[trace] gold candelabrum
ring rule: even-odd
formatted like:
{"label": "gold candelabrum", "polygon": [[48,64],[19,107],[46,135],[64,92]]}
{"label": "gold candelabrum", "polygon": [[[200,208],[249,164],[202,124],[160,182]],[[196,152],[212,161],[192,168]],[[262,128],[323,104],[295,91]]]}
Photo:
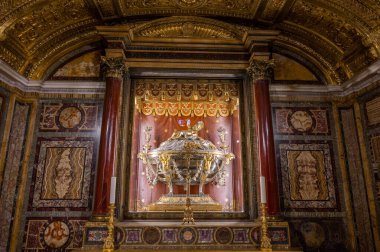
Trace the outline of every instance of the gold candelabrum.
{"label": "gold candelabrum", "polygon": [[105,252],[110,252],[114,251],[115,246],[114,243],[114,214],[115,204],[111,203],[108,208],[109,208],[109,219],[107,224],[108,234],[104,242],[103,248],[102,251]]}
{"label": "gold candelabrum", "polygon": [[262,223],[261,232],[261,242],[260,247],[261,251],[272,251],[271,239],[269,238],[268,233],[268,226],[266,213],[267,209],[266,203],[261,203],[261,207],[262,215],[261,219]]}

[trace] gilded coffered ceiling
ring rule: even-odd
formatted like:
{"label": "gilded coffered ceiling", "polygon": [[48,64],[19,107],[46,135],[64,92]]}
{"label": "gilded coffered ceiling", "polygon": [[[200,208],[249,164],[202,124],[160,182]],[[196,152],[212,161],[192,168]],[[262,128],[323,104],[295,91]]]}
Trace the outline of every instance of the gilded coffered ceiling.
{"label": "gilded coffered ceiling", "polygon": [[280,34],[273,43],[273,51],[293,58],[301,62],[305,60],[325,74],[326,83],[340,84],[372,63],[380,57],[380,2],[376,0],[241,0],[16,0],[0,0],[0,58],[29,79],[42,79],[46,71],[58,62],[66,60],[84,51],[102,47],[102,38],[95,26],[119,26],[128,27],[135,37],[158,38],[207,38],[242,41],[245,33],[257,29],[279,30]]}

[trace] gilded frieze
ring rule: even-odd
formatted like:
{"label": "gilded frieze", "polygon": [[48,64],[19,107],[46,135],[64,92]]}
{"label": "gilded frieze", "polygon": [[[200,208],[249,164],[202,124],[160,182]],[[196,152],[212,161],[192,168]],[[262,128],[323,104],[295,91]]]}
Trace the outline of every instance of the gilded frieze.
{"label": "gilded frieze", "polygon": [[344,18],[329,10],[303,1],[297,1],[291,11],[287,17],[287,20],[303,26],[308,28],[322,35],[327,39],[331,41],[338,46],[344,50],[350,49],[355,44],[361,41],[361,39],[359,31],[344,19]]}
{"label": "gilded frieze", "polygon": [[265,1],[267,2],[264,10],[261,14],[260,12],[260,19],[263,19],[267,21],[273,21],[281,12],[283,8],[287,2],[287,0],[273,0],[269,1]]}
{"label": "gilded frieze", "polygon": [[144,1],[136,0],[130,1],[121,1],[121,10],[124,16],[130,16],[138,14],[160,14],[169,13],[176,14],[187,13],[190,11],[196,13],[207,13],[217,15],[228,16],[232,15],[242,17],[251,17],[252,15],[250,11],[251,9],[252,1],[246,0],[223,0],[219,1],[205,0],[162,0],[156,1],[142,0]]}
{"label": "gilded frieze", "polygon": [[37,9],[17,20],[17,21],[6,33],[15,38],[26,48],[30,48],[37,40],[54,30],[60,27],[65,26],[70,22],[74,23],[89,17],[89,11],[86,7],[83,1],[75,0],[65,0],[63,1],[51,1],[49,4],[45,5],[41,8]]}
{"label": "gilded frieze", "polygon": [[173,80],[136,80],[136,107],[137,111],[146,115],[195,116],[221,116],[225,117],[230,115],[237,109],[239,104],[238,89],[238,84],[230,81],[215,81]]}

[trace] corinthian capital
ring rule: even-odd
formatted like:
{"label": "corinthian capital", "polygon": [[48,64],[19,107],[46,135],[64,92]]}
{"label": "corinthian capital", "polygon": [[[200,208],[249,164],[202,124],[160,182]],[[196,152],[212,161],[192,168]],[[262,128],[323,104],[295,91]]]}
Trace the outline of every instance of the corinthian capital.
{"label": "corinthian capital", "polygon": [[111,77],[122,78],[123,76],[127,71],[128,70],[126,66],[125,65],[125,59],[122,57],[115,58],[111,57],[106,57],[102,56],[101,59],[102,62],[106,72],[106,77]]}
{"label": "corinthian capital", "polygon": [[270,74],[273,70],[275,66],[274,61],[273,59],[269,60],[251,60],[248,69],[247,67],[247,72],[249,76],[250,76],[252,80],[257,80],[268,79],[270,78]]}

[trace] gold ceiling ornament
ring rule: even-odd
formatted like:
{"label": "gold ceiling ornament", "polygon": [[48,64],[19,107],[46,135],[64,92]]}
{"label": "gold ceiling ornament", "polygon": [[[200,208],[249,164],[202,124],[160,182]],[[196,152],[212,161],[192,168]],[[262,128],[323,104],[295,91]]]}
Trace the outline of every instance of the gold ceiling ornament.
{"label": "gold ceiling ornament", "polygon": [[61,27],[65,26],[69,23],[75,23],[85,19],[92,19],[90,12],[86,7],[83,1],[75,0],[65,0],[61,1],[52,1],[29,13],[16,21],[9,29],[5,31],[9,36],[11,36],[26,48],[31,48],[35,43],[37,41],[46,36],[49,32]]}
{"label": "gold ceiling ornament", "polygon": [[172,37],[176,37],[181,38],[186,37],[222,39],[241,39],[244,34],[243,28],[219,21],[207,18],[199,17],[194,17],[182,16],[180,17],[175,17],[163,18],[138,25],[133,30],[134,36],[163,38]]}
{"label": "gold ceiling ornament", "polygon": [[184,8],[196,8],[200,7],[205,4],[205,3],[210,0],[176,0],[177,5]]}
{"label": "gold ceiling ornament", "polygon": [[273,59],[267,60],[258,60],[254,59],[250,61],[249,66],[247,69],[248,74],[252,80],[257,80],[270,79],[271,77],[271,73],[273,73],[273,69],[275,68],[275,63]]}
{"label": "gold ceiling ornament", "polygon": [[[204,124],[201,120],[191,127],[189,120],[187,124],[188,130],[174,131],[171,137],[160,144],[158,148],[151,150],[149,141],[144,146],[142,152],[138,153],[138,158],[142,160],[145,167],[145,174],[147,181],[151,186],[155,186],[158,182],[162,182],[166,184],[168,188],[168,194],[164,195],[156,202],[147,207],[151,210],[170,211],[183,211],[186,207],[190,207],[188,199],[191,199],[192,209],[196,211],[222,211],[222,205],[214,200],[203,191],[205,185],[209,183],[224,186],[226,174],[225,168],[235,157],[233,153],[228,152],[228,147],[225,143],[223,134],[227,134],[225,130],[221,130],[219,136],[223,146],[218,148],[213,143],[198,136],[198,132],[203,129]],[[173,190],[173,185],[184,186],[187,191],[187,195],[175,194]],[[198,185],[198,194],[190,194],[190,185]],[[151,127],[145,128],[145,139],[150,140],[150,136]]]}
{"label": "gold ceiling ornament", "polygon": [[[380,3],[375,0],[333,0],[329,1],[321,0],[273,0],[263,1],[241,0],[222,0],[218,1],[204,0],[159,0],[155,1],[145,0],[118,1],[82,0],[56,0],[52,1],[31,0],[3,1],[0,5],[0,58],[21,74],[32,79],[38,79],[45,76],[45,71],[67,54],[71,53],[85,44],[83,40],[88,44],[101,39],[93,34],[89,35],[96,25],[105,20],[109,20],[131,16],[140,16],[159,15],[163,16],[180,15],[193,15],[193,20],[202,19],[199,15],[215,17],[237,17],[242,18],[242,22],[258,21],[273,25],[282,32],[293,41],[311,48],[333,67],[329,71],[332,79],[338,79],[336,72],[340,71],[334,67],[343,65],[350,66],[348,71],[354,74],[371,64],[380,57],[379,16]],[[160,33],[151,33],[157,37],[162,36],[197,37],[206,36],[220,38],[231,35],[235,38],[245,29],[255,29],[249,26],[231,24],[219,27],[200,25],[203,29],[198,32],[196,22],[192,21],[188,23],[183,22],[174,33],[160,26],[164,30]],[[286,23],[300,29],[290,31],[282,24]],[[352,59],[363,54],[368,55],[370,60],[361,57],[356,61]],[[139,26],[143,23],[149,23],[153,21],[139,21]],[[178,27],[173,24],[166,27]],[[84,32],[91,37],[83,36]],[[299,47],[295,43],[293,48]]]}
{"label": "gold ceiling ornament", "polygon": [[290,21],[314,31],[332,42],[342,49],[347,50],[360,43],[361,43],[363,34],[358,25],[355,27],[350,23],[348,21],[348,17],[340,16],[333,11],[325,8],[319,7],[317,4],[299,0],[294,5],[286,20]]}
{"label": "gold ceiling ornament", "polygon": [[121,57],[116,58],[112,57],[101,56],[101,61],[102,63],[105,67],[106,77],[122,78],[124,75],[128,70],[126,66],[125,65],[125,58]]}
{"label": "gold ceiling ornament", "polygon": [[201,117],[212,116],[219,116],[226,117],[231,115],[239,108],[238,84],[233,82],[213,80],[208,81],[186,80],[175,80],[171,79],[165,80],[156,80],[143,79],[135,81],[136,87],[135,101],[137,111],[145,115],[186,116],[197,116]]}
{"label": "gold ceiling ornament", "polygon": [[190,11],[194,12],[188,14],[207,14],[225,16],[251,18],[253,16],[251,11],[252,7],[257,5],[256,1],[246,0],[217,0],[219,1],[211,0],[159,0],[155,1],[143,0],[130,0],[128,1],[121,1],[120,5],[122,14],[124,16],[130,16],[152,14],[156,15],[161,14],[183,14],[185,10],[187,14]]}
{"label": "gold ceiling ornament", "polygon": [[284,6],[290,1],[287,0],[270,0],[266,1],[263,2],[265,2],[265,6],[264,10],[260,13],[260,20],[264,20],[266,21],[273,22],[283,10]]}

